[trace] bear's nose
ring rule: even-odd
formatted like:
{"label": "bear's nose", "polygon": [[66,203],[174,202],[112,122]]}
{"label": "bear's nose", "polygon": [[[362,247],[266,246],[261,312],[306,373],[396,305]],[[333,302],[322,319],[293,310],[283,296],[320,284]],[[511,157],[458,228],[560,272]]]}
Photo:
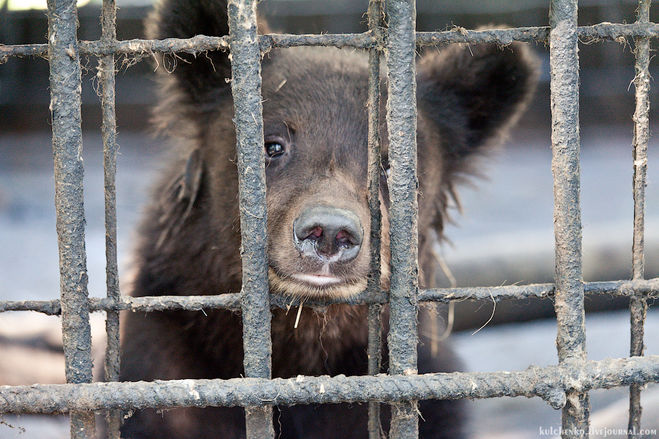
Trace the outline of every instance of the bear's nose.
{"label": "bear's nose", "polygon": [[305,256],[314,257],[332,262],[347,262],[352,260],[358,255],[362,241],[363,231],[359,217],[349,210],[326,206],[314,206],[305,209],[293,223],[293,236],[295,247]]}

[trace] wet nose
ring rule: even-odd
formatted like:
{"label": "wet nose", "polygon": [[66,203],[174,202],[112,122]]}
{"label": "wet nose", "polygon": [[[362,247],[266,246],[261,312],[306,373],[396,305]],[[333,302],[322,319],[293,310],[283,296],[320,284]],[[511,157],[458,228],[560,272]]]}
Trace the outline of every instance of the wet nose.
{"label": "wet nose", "polygon": [[363,230],[359,218],[349,210],[326,206],[316,206],[305,209],[293,223],[293,235],[295,247],[305,256],[333,261],[346,262],[353,260],[358,254],[362,243]]}

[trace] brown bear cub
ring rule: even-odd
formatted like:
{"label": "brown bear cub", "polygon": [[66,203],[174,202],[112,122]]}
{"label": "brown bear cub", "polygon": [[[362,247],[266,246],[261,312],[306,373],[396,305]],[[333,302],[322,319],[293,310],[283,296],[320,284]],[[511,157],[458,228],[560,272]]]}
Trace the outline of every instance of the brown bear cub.
{"label": "brown bear cub", "polygon": [[[269,280],[272,293],[316,298],[352,296],[364,289],[368,275],[370,222],[367,204],[367,56],[364,52],[331,48],[297,48],[270,51],[262,61],[262,84],[267,193]],[[181,54],[172,72],[163,76],[157,123],[176,145],[176,156],[155,189],[153,200],[141,226],[132,296],[238,293],[241,289],[240,236],[233,104],[229,83],[230,59],[227,53],[214,52],[194,57]],[[468,172],[475,153],[499,139],[524,108],[534,86],[537,65],[526,47],[518,43],[502,48],[495,45],[451,46],[442,50],[429,50],[417,63],[419,214],[419,256],[422,288],[430,282],[432,235],[441,234],[445,213],[455,182]],[[235,312],[232,311],[128,313],[123,324],[122,381],[200,378],[231,378],[243,375],[241,316]],[[367,323],[365,306],[332,305],[322,309],[303,308],[298,327],[294,328],[296,312],[272,311],[272,377],[367,374]],[[191,408],[164,411],[142,410],[127,418],[121,432],[124,438],[244,438],[243,408]],[[276,407],[273,421],[279,438],[367,438],[367,404]],[[155,38],[227,35],[226,0],[163,0],[148,20],[149,37]],[[421,401],[420,437],[425,438],[464,438],[464,407],[457,401]],[[389,259],[386,125],[382,122],[382,285],[388,287]],[[459,365],[448,346],[443,346],[438,355],[430,355],[429,341],[420,338],[418,372],[454,371]],[[388,426],[388,408],[383,404],[383,426]]]}

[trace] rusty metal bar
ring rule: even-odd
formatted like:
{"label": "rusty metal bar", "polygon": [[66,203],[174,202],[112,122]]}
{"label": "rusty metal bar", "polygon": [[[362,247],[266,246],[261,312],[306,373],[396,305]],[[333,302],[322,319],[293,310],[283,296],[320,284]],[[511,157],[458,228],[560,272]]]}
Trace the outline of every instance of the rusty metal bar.
{"label": "rusty metal bar", "polygon": [[[150,56],[154,53],[201,53],[211,50],[228,50],[228,37],[196,36],[188,39],[176,39],[150,40],[136,39],[110,42],[96,41],[80,41],[80,54],[91,56],[103,56],[111,54],[133,56]],[[429,46],[463,42],[508,44],[514,41],[547,42],[549,37],[549,27],[522,27],[507,29],[477,30],[468,30],[458,26],[451,30],[438,32],[416,32],[417,46]],[[372,48],[378,43],[371,31],[359,34],[334,34],[312,35],[272,34],[259,36],[259,44],[263,51],[278,48],[305,46],[321,46],[350,47],[364,49]],[[589,26],[581,26],[576,29],[578,37],[587,42],[602,40],[616,41],[620,38],[659,38],[659,23],[634,23],[630,24],[600,23]],[[38,56],[45,57],[47,53],[47,44],[25,44],[23,45],[0,45],[0,64],[5,63],[10,56]]]}
{"label": "rusty metal bar", "polygon": [[[114,55],[110,54],[100,58],[98,73],[100,77],[101,89],[102,123],[104,180],[105,214],[106,288],[106,294],[109,299],[116,301],[120,299],[117,253],[116,174],[116,167],[118,147],[116,141],[115,84],[115,72]],[[106,343],[104,371],[106,381],[118,381],[120,370],[120,346],[119,311],[106,311]],[[101,16],[101,26],[102,30],[101,41],[106,42],[112,42],[116,40],[116,7],[115,0],[103,0]],[[120,439],[121,412],[116,410],[106,412],[106,427],[108,439]]]}
{"label": "rusty metal bar", "polygon": [[[648,38],[635,38],[635,76],[634,80],[635,88],[636,108],[633,118],[634,122],[633,155],[634,165],[633,186],[634,208],[634,226],[632,252],[632,271],[634,280],[644,279],[644,224],[645,192],[647,168],[647,150],[650,136],[649,121],[650,99],[649,100],[650,82],[649,66],[650,62],[650,42]],[[642,356],[644,349],[644,326],[647,310],[647,301],[642,295],[633,295],[630,299],[630,356]],[[631,384],[630,392],[629,420],[628,424],[629,438],[637,437],[636,432],[640,431],[642,410],[641,401],[641,385]],[[636,23],[642,24],[649,23],[651,0],[639,0]]]}
{"label": "rusty metal bar", "polygon": [[[384,12],[382,0],[370,0],[367,13],[369,30],[379,43],[369,50],[369,55],[368,111],[368,201],[370,213],[370,274],[367,286],[368,293],[372,297],[380,293],[381,265],[381,232],[380,187],[381,157],[380,144],[380,82],[381,42],[383,37],[382,20]],[[382,304],[369,304],[368,315],[368,374],[375,375],[380,374],[382,351],[381,323]],[[380,418],[380,404],[373,400],[368,407],[368,429],[369,439],[380,439],[382,430]]]}
{"label": "rusty metal bar", "polygon": [[377,376],[298,377],[289,379],[237,378],[226,380],[176,380],[170,381],[11,386],[0,386],[0,413],[62,413],[72,410],[98,410],[106,408],[129,410],[151,407],[162,409],[178,407],[292,405],[317,403],[324,404],[344,402],[395,401],[434,399],[485,398],[508,396],[540,397],[556,410],[566,405],[565,391],[583,392],[594,389],[618,387],[659,381],[659,355],[652,356],[602,360],[570,364],[565,363],[541,368],[533,366],[521,371],[501,372],[464,372],[395,376],[382,374]]}
{"label": "rusty metal bar", "polygon": [[[268,284],[267,231],[265,164],[261,94],[261,76],[260,53],[258,42],[255,0],[228,0],[228,15],[230,35],[232,78],[231,83],[234,102],[234,119],[236,130],[239,182],[242,272],[242,298],[241,302],[245,375],[249,377],[271,378],[271,317]],[[245,406],[247,439],[261,439],[274,438],[274,430],[271,405]]]}
{"label": "rusty metal bar", "polygon": [[[557,317],[557,348],[559,364],[579,364],[586,360],[585,331],[584,292],[582,273],[582,248],[580,198],[580,169],[579,160],[580,148],[578,112],[579,108],[579,72],[577,22],[577,0],[552,0],[550,6],[550,28],[551,107],[552,119],[552,169],[554,181],[555,280],[555,309]],[[567,394],[567,402],[562,414],[562,438],[588,438],[589,397],[587,393],[569,390]]]}
{"label": "rusty metal bar", "polygon": [[[48,0],[48,56],[50,60],[50,78],[55,186],[55,203],[59,253],[62,328],[66,378],[69,383],[87,383],[92,381],[91,338],[88,303],[86,258],[84,232],[85,220],[84,214],[81,115],[81,69],[78,50],[77,31],[77,12],[75,0]],[[71,412],[71,438],[76,439],[90,438],[94,436],[95,425],[93,412]]]}
{"label": "rusty metal bar", "polygon": [[[388,182],[390,198],[390,244],[391,256],[390,303],[390,327],[388,337],[389,361],[389,374],[394,375],[417,375],[418,258],[417,201],[417,156],[416,133],[417,126],[416,99],[416,70],[415,66],[416,46],[415,35],[416,13],[415,0],[387,0],[386,7],[388,25],[386,57],[388,82],[387,119],[391,176]],[[391,439],[418,438],[418,401],[410,400],[391,404],[392,411],[390,433]]]}
{"label": "rusty metal bar", "polygon": [[[223,309],[240,310],[241,295],[234,293],[216,295],[188,296],[149,296],[139,297],[121,296],[119,301],[91,297],[89,301],[89,311],[110,311],[127,310],[145,312],[172,310],[181,310],[196,311],[212,309]],[[438,302],[445,303],[455,300],[487,301],[518,300],[529,298],[554,298],[554,284],[534,284],[493,287],[471,287],[419,290],[418,301],[423,302]],[[659,277],[651,280],[590,282],[584,284],[584,294],[595,295],[606,294],[627,297],[642,295],[647,298],[659,298]],[[59,315],[61,311],[59,299],[42,301],[29,300],[27,301],[0,301],[0,312],[17,311],[35,311],[50,315]],[[388,295],[384,292],[371,297],[369,291],[351,298],[320,301],[307,299],[304,306],[325,306],[335,303],[342,303],[356,305],[362,304],[387,303]],[[271,308],[285,309],[299,305],[300,299],[271,294]]]}

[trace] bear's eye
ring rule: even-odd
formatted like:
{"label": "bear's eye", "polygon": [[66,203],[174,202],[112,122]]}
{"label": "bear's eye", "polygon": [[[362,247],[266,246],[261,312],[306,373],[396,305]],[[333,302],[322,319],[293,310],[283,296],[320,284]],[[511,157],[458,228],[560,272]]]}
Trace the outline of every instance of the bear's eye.
{"label": "bear's eye", "polygon": [[277,141],[270,141],[265,143],[266,154],[270,158],[274,158],[283,155],[285,151],[283,144]]}

